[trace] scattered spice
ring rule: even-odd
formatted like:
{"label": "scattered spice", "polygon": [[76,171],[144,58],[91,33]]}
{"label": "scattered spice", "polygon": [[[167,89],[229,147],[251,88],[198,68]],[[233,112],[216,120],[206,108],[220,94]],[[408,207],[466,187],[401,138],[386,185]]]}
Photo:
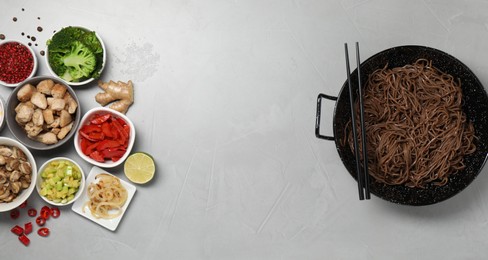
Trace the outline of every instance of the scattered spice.
{"label": "scattered spice", "polygon": [[45,51],[43,50],[41,50],[40,53],[41,56],[44,56],[45,55]]}
{"label": "scattered spice", "polygon": [[16,22],[17,21],[17,17],[13,17],[13,21]]}
{"label": "scattered spice", "polygon": [[5,39],[5,35],[4,34],[0,34],[0,40],[4,40]]}
{"label": "scattered spice", "polygon": [[32,46],[32,43],[29,42],[28,45],[31,46]]}
{"label": "scattered spice", "polygon": [[36,18],[39,20],[42,18],[38,17]]}
{"label": "scattered spice", "polygon": [[34,41],[36,41],[36,37],[32,36],[31,35],[31,40]]}
{"label": "scattered spice", "polygon": [[38,32],[42,32],[43,30],[44,29],[40,26],[38,26],[37,29]]}
{"label": "scattered spice", "polygon": [[4,44],[0,45],[0,80],[6,83],[11,84],[20,82],[26,79],[31,73],[33,69],[34,65],[34,59],[29,49],[23,45],[19,43],[15,42],[9,42]]}
{"label": "scattered spice", "polygon": [[25,9],[23,8],[20,10],[25,11]]}
{"label": "scattered spice", "polygon": [[23,36],[26,34],[23,32],[20,34]]}

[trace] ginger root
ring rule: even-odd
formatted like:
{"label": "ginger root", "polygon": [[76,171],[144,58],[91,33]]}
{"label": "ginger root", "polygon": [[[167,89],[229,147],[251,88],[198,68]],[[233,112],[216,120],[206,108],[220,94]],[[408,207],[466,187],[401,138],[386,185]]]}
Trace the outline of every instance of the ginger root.
{"label": "ginger root", "polygon": [[98,86],[105,91],[97,94],[95,98],[98,103],[103,106],[113,103],[108,107],[124,114],[126,113],[130,105],[132,105],[134,101],[133,86],[131,79],[126,83],[120,81],[116,82],[110,80],[109,82],[105,82],[99,81]]}

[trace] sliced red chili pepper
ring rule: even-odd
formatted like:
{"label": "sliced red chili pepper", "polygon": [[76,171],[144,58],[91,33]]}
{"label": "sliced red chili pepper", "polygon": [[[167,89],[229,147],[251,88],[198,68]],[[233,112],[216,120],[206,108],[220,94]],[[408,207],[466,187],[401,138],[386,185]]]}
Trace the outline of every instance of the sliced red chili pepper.
{"label": "sliced red chili pepper", "polygon": [[50,234],[50,230],[48,228],[44,227],[42,229],[41,227],[38,231],[38,234],[43,237],[45,237],[49,235]]}
{"label": "sliced red chili pepper", "polygon": [[19,235],[23,234],[24,231],[23,228],[17,225],[13,227],[12,226],[11,232],[17,235]]}
{"label": "sliced red chili pepper", "polygon": [[107,122],[103,122],[101,126],[102,131],[106,137],[112,137],[112,132],[110,126],[110,124],[106,121]]}
{"label": "sliced red chili pepper", "polygon": [[18,237],[19,241],[23,243],[26,246],[28,246],[30,242],[29,238],[25,235],[23,234]]}
{"label": "sliced red chili pepper", "polygon": [[33,217],[35,217],[37,214],[37,210],[33,208],[29,208],[27,212],[28,216]]}
{"label": "sliced red chili pepper", "polygon": [[20,211],[17,209],[12,209],[10,212],[10,217],[13,219],[17,219],[20,215]]}
{"label": "sliced red chili pepper", "polygon": [[48,206],[44,206],[41,208],[40,215],[40,216],[46,220],[48,220],[51,214],[51,210]]}
{"label": "sliced red chili pepper", "polygon": [[102,140],[104,141],[100,141],[96,148],[99,152],[100,151],[110,148],[115,148],[120,146],[119,142],[112,140]]}
{"label": "sliced red chili pepper", "polygon": [[46,219],[40,216],[36,218],[36,221],[37,225],[42,226],[44,226],[46,222]]}
{"label": "sliced red chili pepper", "polygon": [[60,212],[59,208],[55,207],[52,207],[51,210],[51,216],[54,218],[58,218],[60,216]]}
{"label": "sliced red chili pepper", "polygon": [[101,153],[97,151],[93,151],[89,156],[91,158],[96,161],[101,162],[105,162],[105,160]]}
{"label": "sliced red chili pepper", "polygon": [[32,232],[33,228],[32,222],[27,222],[26,224],[25,222],[24,229],[24,233],[26,234],[30,234]]}
{"label": "sliced red chili pepper", "polygon": [[27,205],[27,200],[25,201],[20,205],[19,204],[19,208],[25,208]]}

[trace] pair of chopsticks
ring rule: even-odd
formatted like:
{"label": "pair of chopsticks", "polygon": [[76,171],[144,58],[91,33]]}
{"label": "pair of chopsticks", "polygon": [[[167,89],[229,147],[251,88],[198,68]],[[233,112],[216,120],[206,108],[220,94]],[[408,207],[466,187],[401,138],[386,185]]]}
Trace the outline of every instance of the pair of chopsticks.
{"label": "pair of chopsticks", "polygon": [[347,43],[345,43],[345,56],[346,62],[347,78],[349,89],[350,106],[351,110],[353,136],[354,142],[354,150],[356,161],[357,179],[359,195],[359,200],[370,199],[369,179],[368,168],[368,164],[366,144],[366,135],[364,119],[364,114],[363,95],[362,91],[360,65],[359,44],[357,41],[356,44],[357,77],[358,79],[357,85],[359,98],[360,112],[360,120],[362,148],[363,162],[363,167],[361,167],[358,136],[356,121],[356,112],[354,108],[354,91],[351,80],[348,49]]}

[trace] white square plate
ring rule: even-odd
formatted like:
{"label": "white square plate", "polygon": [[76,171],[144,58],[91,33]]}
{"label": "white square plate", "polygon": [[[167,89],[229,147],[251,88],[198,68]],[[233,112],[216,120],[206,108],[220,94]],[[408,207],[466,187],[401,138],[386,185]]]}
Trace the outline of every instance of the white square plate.
{"label": "white square plate", "polygon": [[[72,206],[73,211],[112,231],[115,231],[118,225],[126,211],[136,191],[136,187],[133,185],[117,177],[98,167],[94,166],[87,177],[86,182],[85,189],[81,195],[74,203]],[[85,203],[89,200],[87,194],[87,189],[90,183],[95,182],[95,176],[101,173],[106,173],[111,175],[119,179],[122,185],[126,189],[128,193],[128,197],[126,202],[122,208],[123,211],[121,215],[113,219],[109,219],[97,218],[93,216],[87,206],[84,213],[83,211],[83,207]]]}

